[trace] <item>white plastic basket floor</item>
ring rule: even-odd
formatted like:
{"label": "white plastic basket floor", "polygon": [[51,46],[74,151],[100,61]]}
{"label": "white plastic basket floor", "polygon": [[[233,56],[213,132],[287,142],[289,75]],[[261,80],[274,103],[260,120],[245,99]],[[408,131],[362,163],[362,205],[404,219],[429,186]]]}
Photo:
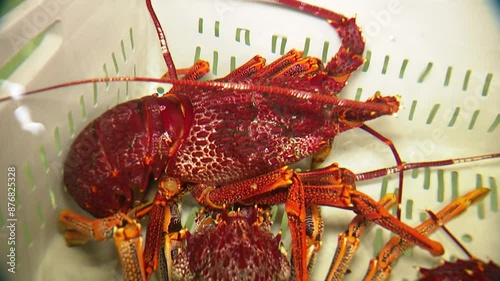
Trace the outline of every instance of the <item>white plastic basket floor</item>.
{"label": "white plastic basket floor", "polygon": [[[405,162],[433,160],[500,152],[499,69],[499,20],[489,2],[428,0],[417,3],[378,0],[349,2],[318,0],[310,2],[357,18],[366,38],[366,64],[351,78],[341,97],[364,100],[378,90],[387,95],[401,95],[404,106],[396,117],[383,117],[368,124],[393,141]],[[150,93],[159,85],[135,83],[112,83],[80,86],[51,91],[14,101],[0,103],[2,140],[6,148],[0,152],[2,182],[7,182],[7,167],[16,166],[17,199],[16,218],[16,274],[5,273],[6,280],[119,280],[120,270],[112,242],[94,243],[78,248],[66,248],[57,224],[57,216],[62,209],[68,208],[85,214],[64,191],[61,181],[62,165],[69,146],[77,133],[91,120],[116,103]],[[23,2],[3,18],[0,27],[0,68],[23,50],[12,38],[16,35],[33,44],[24,61],[8,78],[31,89],[83,78],[114,76],[140,76],[159,77],[165,69],[151,22],[142,1],[48,1]],[[323,59],[331,57],[339,46],[337,35],[326,22],[283,7],[254,1],[207,0],[173,1],[161,0],[154,3],[165,29],[177,68],[187,68],[198,58],[211,62],[212,76],[222,76],[257,54],[264,56],[269,63],[291,48],[306,49],[309,54]],[[457,196],[480,186],[491,188],[490,196],[447,225],[478,258],[500,262],[500,241],[493,237],[500,232],[498,204],[499,160],[492,160],[462,165],[406,173],[402,219],[411,226],[419,224],[424,209],[438,210]],[[336,162],[357,172],[395,165],[392,155],[386,146],[360,130],[353,130],[336,138],[333,152],[325,164]],[[336,209],[323,208],[326,231],[321,252],[312,280],[323,280],[336,245],[338,233],[343,232],[354,213]],[[359,280],[382,242],[388,240],[390,233],[379,228],[374,228],[363,236],[362,245],[350,267],[353,271],[346,280]],[[417,273],[413,266],[431,267],[439,260],[416,248],[394,265],[392,280],[415,280]],[[383,192],[393,192],[397,185],[397,176],[358,184],[358,189],[378,199]],[[29,108],[32,120],[46,126],[43,133],[35,135],[21,129],[12,112],[21,105]],[[2,272],[6,264],[8,228],[7,194],[0,194],[1,260]],[[447,252],[442,258],[466,256],[439,230],[432,238],[442,242]],[[30,27],[37,32],[26,34]]]}

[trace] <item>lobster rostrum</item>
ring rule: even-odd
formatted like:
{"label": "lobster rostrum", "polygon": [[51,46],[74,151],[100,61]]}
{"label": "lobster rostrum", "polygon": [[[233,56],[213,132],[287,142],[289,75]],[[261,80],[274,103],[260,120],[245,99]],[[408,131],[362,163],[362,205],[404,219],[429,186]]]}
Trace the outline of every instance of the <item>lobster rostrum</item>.
{"label": "lobster rostrum", "polygon": [[[284,203],[292,236],[292,274],[298,280],[307,280],[309,254],[310,240],[317,240],[307,230],[318,227],[320,219],[316,204],[352,210],[436,255],[442,254],[444,250],[441,245],[401,222],[373,199],[355,189],[355,180],[372,178],[398,171],[402,180],[402,171],[416,167],[403,164],[391,142],[365,125],[365,121],[396,113],[400,107],[398,97],[384,97],[377,93],[365,102],[344,100],[336,96],[346,84],[348,78],[363,62],[364,41],[355,20],[325,9],[293,0],[275,0],[282,4],[325,19],[338,33],[341,39],[341,48],[325,66],[319,59],[303,56],[302,52],[292,50],[267,66],[263,57],[256,56],[223,78],[212,81],[196,81],[209,71],[208,63],[201,61],[196,63],[179,79],[161,27],[149,0],[145,0],[157,30],[168,72],[162,79],[140,78],[112,78],[84,80],[62,84],[25,93],[29,94],[60,87],[100,81],[152,81],[174,84],[169,92],[161,96],[156,94],[120,104],[106,112],[86,126],[71,145],[64,167],[64,183],[69,193],[81,207],[98,219],[89,219],[66,210],[61,213],[60,222],[66,227],[65,238],[70,245],[114,237],[126,280],[147,280],[158,268],[163,255],[171,263],[170,251],[161,249],[170,240],[172,211],[171,206],[189,191],[200,204],[213,209],[223,209],[225,205],[242,204],[270,205]],[[335,136],[352,128],[361,128],[388,144],[394,152],[398,167],[359,175],[333,164],[325,168],[300,173],[286,167],[312,154],[317,164],[324,159]],[[437,166],[500,157],[499,153],[457,161],[453,160],[440,161]],[[151,181],[158,181],[158,189],[152,202],[144,202]],[[139,220],[149,215],[144,252]],[[423,168],[432,163],[422,163]]]}

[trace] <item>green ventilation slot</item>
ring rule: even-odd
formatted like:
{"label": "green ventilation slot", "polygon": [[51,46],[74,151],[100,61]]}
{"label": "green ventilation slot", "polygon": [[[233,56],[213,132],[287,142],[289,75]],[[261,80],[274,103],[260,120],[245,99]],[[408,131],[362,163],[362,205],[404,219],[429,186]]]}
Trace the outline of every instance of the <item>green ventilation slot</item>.
{"label": "green ventilation slot", "polygon": [[47,157],[44,146],[42,144],[39,149],[39,155],[41,163],[42,166],[46,174],[47,173],[49,172],[49,166],[48,162]]}
{"label": "green ventilation slot", "polygon": [[383,67],[382,68],[381,72],[382,74],[386,74],[387,72],[387,70],[389,62],[389,57],[387,54],[384,59]]}
{"label": "green ventilation slot", "polygon": [[365,72],[367,72],[369,68],[371,59],[371,54],[372,54],[370,50],[367,50],[365,56],[365,61],[363,65],[362,71]]}
{"label": "green ventilation slot", "polygon": [[329,41],[325,41],[323,45],[322,56],[322,61],[324,62],[328,61],[328,55],[329,45]]}
{"label": "green ventilation slot", "polygon": [[426,78],[430,72],[433,66],[433,63],[431,62],[429,62],[424,70],[419,77],[417,81],[418,83],[422,83]]}
{"label": "green ventilation slot", "polygon": [[[304,44],[303,51],[303,56],[302,56],[303,58],[307,57],[310,47],[310,43],[311,39],[308,37],[307,37]],[[324,61],[326,61],[325,59]]]}
{"label": "green ventilation slot", "polygon": [[487,96],[491,83],[493,76],[493,74],[492,73],[488,73],[485,79],[485,81],[482,92],[482,96]]}
{"label": "green ventilation slot", "polygon": [[450,65],[447,70],[444,82],[444,86],[449,86],[450,81],[452,72],[452,68]]}
{"label": "green ventilation slot", "polygon": [[402,79],[404,78],[405,71],[409,61],[408,59],[404,59],[401,66],[399,74],[399,78]]}
{"label": "green ventilation slot", "polygon": [[[244,32],[244,39],[245,45],[250,46],[250,30],[243,28],[237,28],[236,31],[235,39],[237,42],[241,42],[241,33]],[[273,37],[274,39],[274,36]]]}
{"label": "green ventilation slot", "polygon": [[287,42],[287,37],[285,36],[272,35],[272,44],[271,49],[272,53],[276,53],[278,37],[280,40],[280,55],[284,55]]}
{"label": "green ventilation slot", "polygon": [[378,254],[382,249],[384,245],[383,236],[383,230],[379,228],[377,230],[376,228],[375,235],[373,245],[373,256],[378,256]]}
{"label": "green ventilation slot", "polygon": [[219,37],[220,35],[220,22],[218,21],[216,21],[214,25],[214,33],[215,37]]}
{"label": "green ventilation slot", "polygon": [[[18,42],[24,46],[19,49],[17,53],[3,66],[0,69],[0,80],[7,80],[26,59],[39,47],[44,38],[48,32],[48,30],[45,30],[30,40],[26,42]],[[15,46],[12,44],[11,48],[16,48],[19,46]],[[22,41],[24,39],[17,39]]]}
{"label": "green ventilation slot", "polygon": [[412,199],[408,199],[406,203],[406,219],[410,220],[412,219],[412,215],[413,211],[414,201]]}
{"label": "green ventilation slot", "polygon": [[499,208],[498,207],[498,200],[497,202],[498,194],[498,187],[496,183],[496,181],[494,177],[489,177],[489,181],[490,195],[489,194],[490,200],[490,210],[494,212],[498,212]]}
{"label": "green ventilation slot", "polygon": [[452,200],[454,200],[458,198],[459,196],[458,176],[458,172],[454,171],[452,171],[451,174],[451,178],[452,196]]}
{"label": "green ventilation slot", "polygon": [[471,69],[467,70],[463,81],[462,90],[465,91],[469,88],[468,87],[470,79],[471,74],[471,70],[469,70]]}

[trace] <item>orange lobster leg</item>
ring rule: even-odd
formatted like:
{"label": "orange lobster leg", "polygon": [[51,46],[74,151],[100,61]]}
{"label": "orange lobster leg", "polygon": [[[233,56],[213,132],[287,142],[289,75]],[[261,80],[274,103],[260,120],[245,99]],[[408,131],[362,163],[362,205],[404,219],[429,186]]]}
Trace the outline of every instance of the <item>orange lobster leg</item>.
{"label": "orange lobster leg", "polygon": [[146,241],[144,251],[144,263],[146,275],[146,279],[149,279],[152,273],[158,269],[160,253],[159,252],[162,247],[164,236],[168,231],[168,226],[171,221],[171,202],[176,201],[172,199],[181,196],[186,192],[180,189],[180,183],[178,180],[164,176],[159,182],[157,193],[153,202],[153,205],[149,214],[149,222],[147,226]]}
{"label": "orange lobster leg", "polygon": [[147,280],[144,268],[144,260],[142,254],[142,248],[143,240],[141,234],[141,225],[132,219],[128,219],[128,224],[123,227],[116,230],[113,235],[116,248],[119,254],[120,262],[122,266],[122,272],[125,281],[134,281]]}
{"label": "orange lobster leg", "polygon": [[322,238],[324,229],[324,225],[323,221],[321,217],[321,210],[319,206],[312,204],[308,204],[306,207],[306,234],[307,254],[306,258],[307,262],[307,270],[309,273],[312,272],[314,266],[317,258],[318,253],[322,245]]}
{"label": "orange lobster leg", "polygon": [[[326,278],[325,280],[331,281],[334,280],[342,280],[348,268],[349,263],[356,252],[360,244],[360,237],[366,229],[373,225],[373,222],[369,221],[362,215],[357,215],[351,222],[347,230],[339,235],[338,240],[337,248]],[[386,194],[378,203],[387,209],[389,208],[397,202],[397,196],[394,194]]]}
{"label": "orange lobster leg", "polygon": [[[414,246],[415,244],[413,240],[399,237],[393,237],[380,252],[377,259],[371,259],[368,271],[365,276],[364,280],[385,280],[389,278],[391,270],[390,265],[408,249]],[[419,232],[423,235],[429,235],[439,228],[439,227],[462,213],[472,204],[478,200],[483,198],[488,194],[490,190],[486,188],[478,188],[460,197],[453,201],[436,214],[437,219],[430,218],[425,221],[415,228]]]}
{"label": "orange lobster leg", "polygon": [[329,167],[306,173],[298,173],[286,168],[281,169],[258,177],[218,188],[205,185],[197,185],[190,191],[200,204],[220,209],[225,204],[245,203],[260,204],[273,204],[284,203],[288,217],[292,236],[293,262],[295,269],[295,277],[300,280],[307,280],[307,250],[308,246],[306,236],[306,204],[313,204],[329,206],[352,210],[370,220],[399,235],[436,255],[441,255],[445,251],[440,244],[424,236],[414,229],[399,221],[382,206],[368,196],[355,190],[355,174],[346,169],[338,168],[336,164]]}

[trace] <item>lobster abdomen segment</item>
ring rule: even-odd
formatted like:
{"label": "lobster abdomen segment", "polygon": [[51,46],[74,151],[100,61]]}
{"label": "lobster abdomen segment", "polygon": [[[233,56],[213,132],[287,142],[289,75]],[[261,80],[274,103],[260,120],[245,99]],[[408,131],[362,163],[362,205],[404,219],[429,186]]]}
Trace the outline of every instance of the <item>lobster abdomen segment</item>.
{"label": "lobster abdomen segment", "polygon": [[163,171],[176,145],[183,135],[186,128],[190,126],[183,123],[186,112],[183,105],[175,96],[163,97],[148,96],[140,99],[129,101],[114,107],[90,123],[77,137],[72,145],[65,163],[64,174],[64,182],[68,191],[82,208],[97,217],[109,216],[119,211],[127,211],[133,206],[134,202],[143,199],[150,177],[158,178]]}

